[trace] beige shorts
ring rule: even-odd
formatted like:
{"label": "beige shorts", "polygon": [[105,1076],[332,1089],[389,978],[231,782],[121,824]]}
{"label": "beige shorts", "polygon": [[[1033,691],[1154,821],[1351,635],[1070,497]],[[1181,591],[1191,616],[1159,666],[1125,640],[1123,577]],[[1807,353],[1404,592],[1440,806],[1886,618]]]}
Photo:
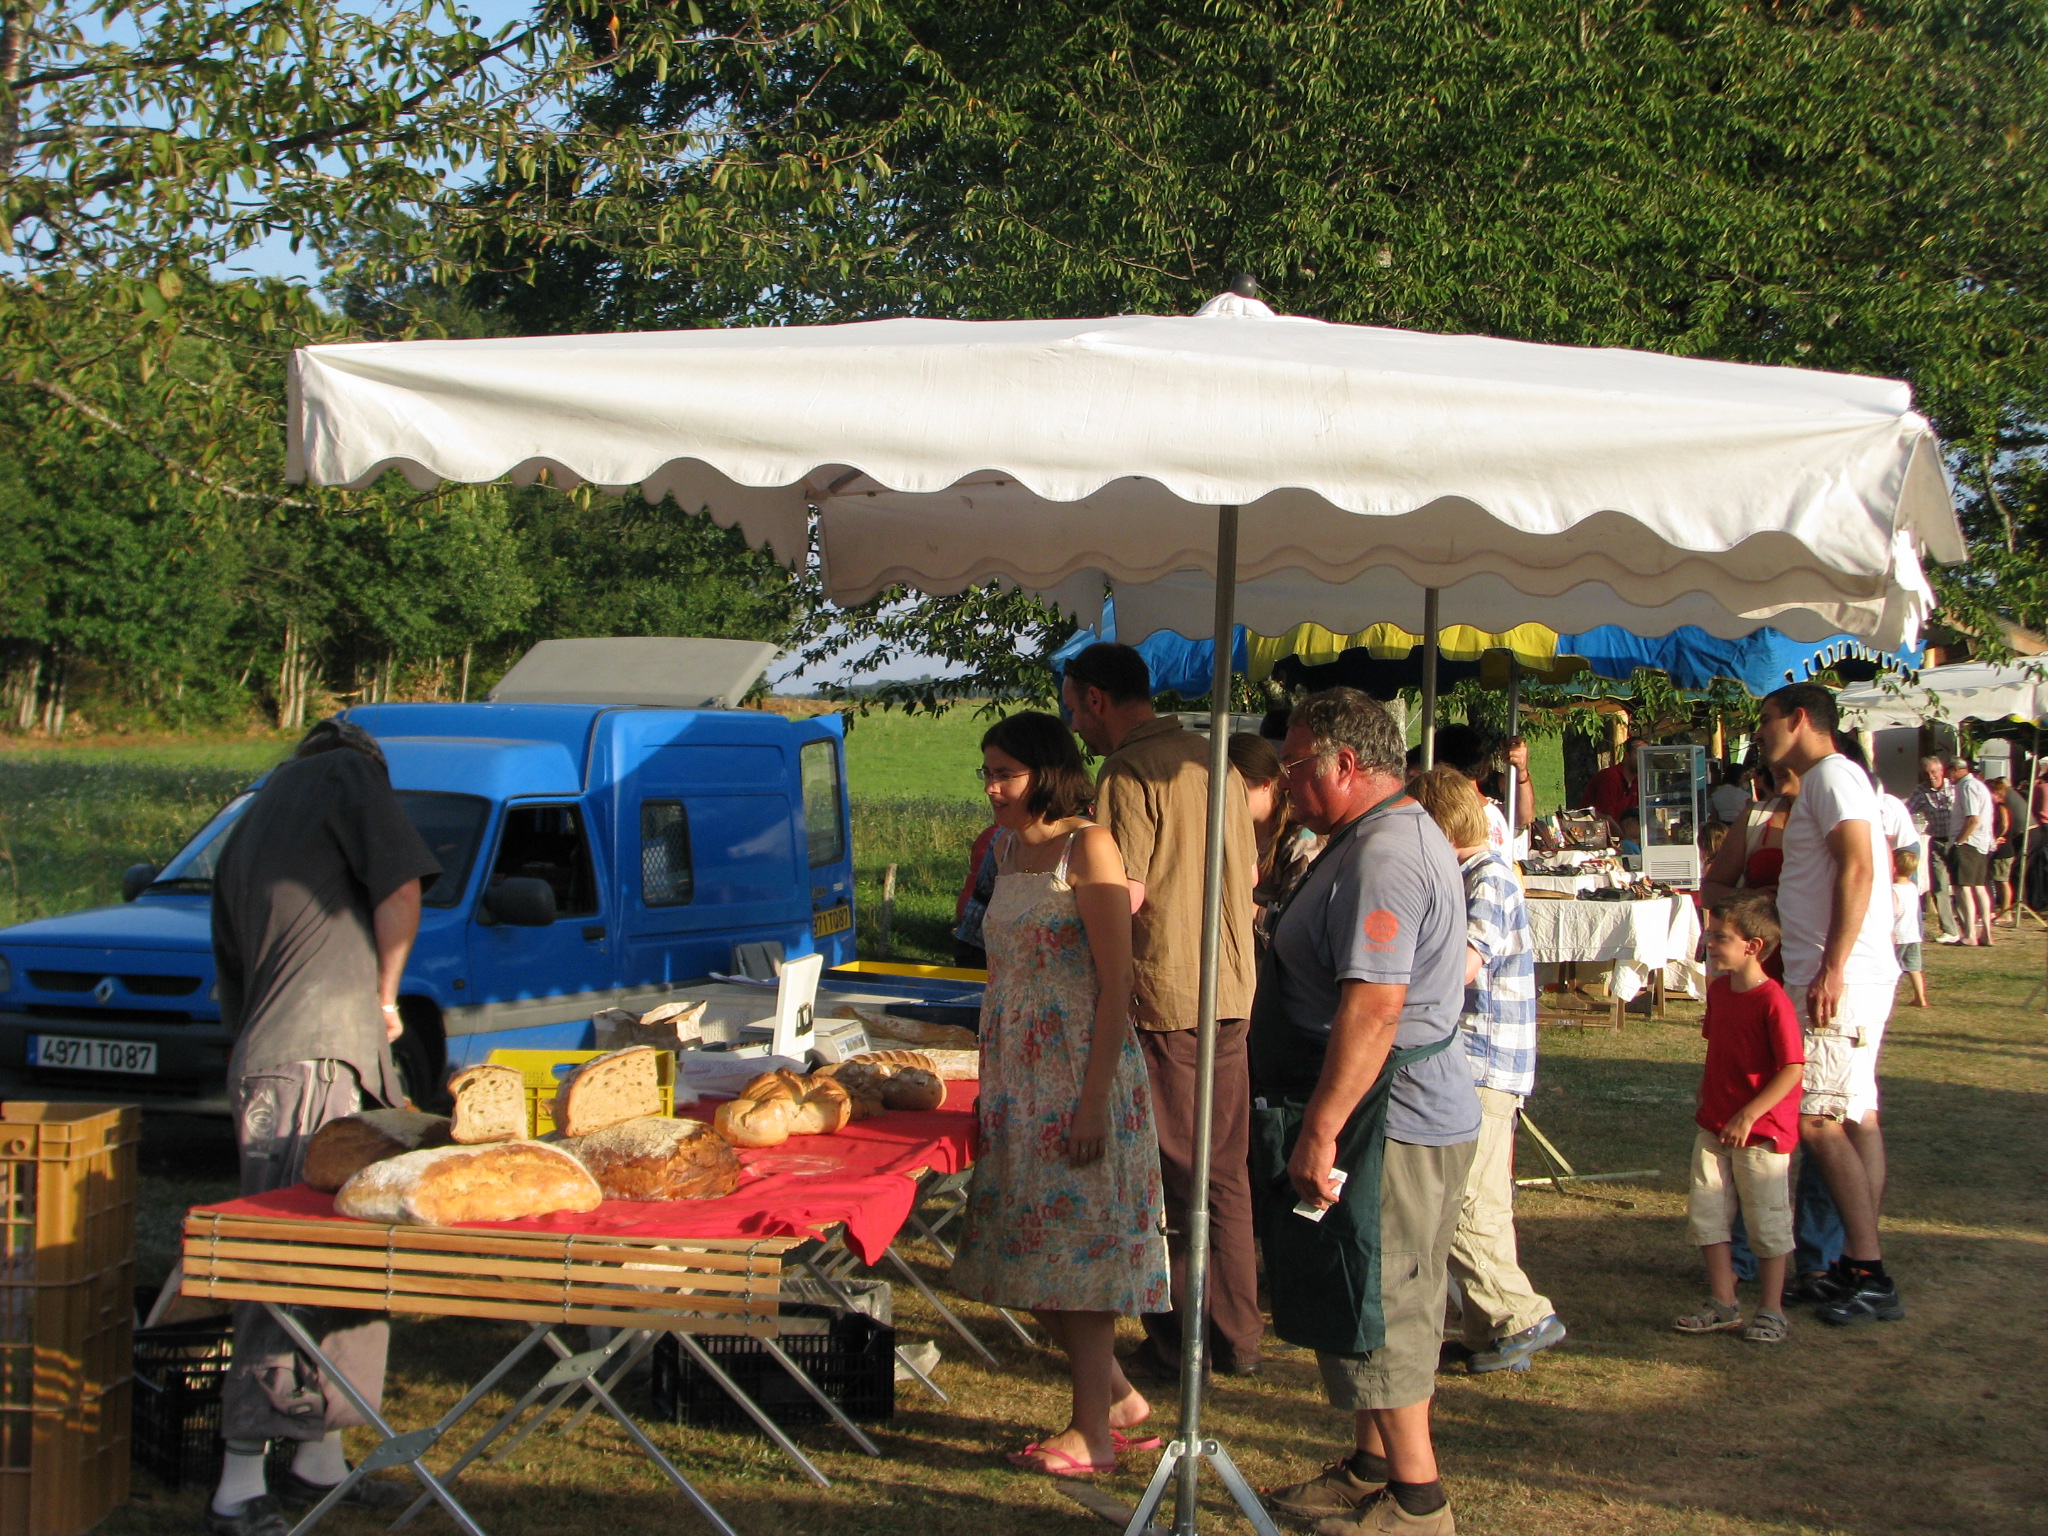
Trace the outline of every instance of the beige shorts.
{"label": "beige shorts", "polygon": [[1745,1223],[1749,1245],[1758,1258],[1774,1258],[1791,1252],[1794,1246],[1790,1177],[1791,1156],[1766,1147],[1727,1148],[1714,1134],[1701,1129],[1695,1138],[1687,1212],[1693,1241],[1701,1247],[1730,1242],[1738,1208]]}
{"label": "beige shorts", "polygon": [[1806,986],[1785,987],[1804,1027],[1805,1066],[1800,1107],[1801,1115],[1859,1122],[1880,1107],[1876,1072],[1879,1050],[1894,1000],[1895,982],[1877,984],[1861,983],[1846,986],[1829,1030],[1817,1033],[1806,1020]]}
{"label": "beige shorts", "polygon": [[1447,1146],[1423,1146],[1385,1141],[1381,1201],[1381,1300],[1385,1337],[1381,1349],[1355,1355],[1317,1351],[1317,1360],[1331,1405],[1340,1410],[1403,1408],[1427,1400],[1433,1395],[1445,1306],[1447,1260],[1477,1144],[1475,1140]]}

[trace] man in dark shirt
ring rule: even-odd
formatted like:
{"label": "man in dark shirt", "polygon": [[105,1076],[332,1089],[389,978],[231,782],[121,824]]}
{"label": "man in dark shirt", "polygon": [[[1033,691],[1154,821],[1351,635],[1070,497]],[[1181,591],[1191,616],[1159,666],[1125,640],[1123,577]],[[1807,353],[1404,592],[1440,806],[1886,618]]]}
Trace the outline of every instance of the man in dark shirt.
{"label": "man in dark shirt", "polygon": [[[320,1125],[362,1109],[366,1098],[394,1106],[406,1101],[389,1045],[401,1034],[397,989],[418,925],[422,888],[441,871],[391,790],[381,749],[361,727],[332,719],[313,726],[291,760],[274,770],[229,836],[214,876],[212,934],[224,1028],[235,1041],[228,1074],[245,1196],[300,1183],[307,1143]],[[364,1420],[297,1352],[261,1305],[236,1306],[234,1359],[222,1393],[225,1466],[208,1515],[214,1536],[286,1536],[282,1506],[309,1508],[346,1475],[340,1429]],[[389,1324],[343,1309],[294,1309],[334,1365],[372,1402],[380,1398]],[[265,1456],[272,1437],[299,1441],[298,1455],[274,1492],[266,1485]],[[343,1500],[374,1507],[407,1501],[397,1485],[364,1479]]]}
{"label": "man in dark shirt", "polygon": [[1643,744],[1641,738],[1629,737],[1613,764],[1594,774],[1588,785],[1585,803],[1618,827],[1622,816],[1638,808],[1639,796],[1637,787],[1638,751]]}

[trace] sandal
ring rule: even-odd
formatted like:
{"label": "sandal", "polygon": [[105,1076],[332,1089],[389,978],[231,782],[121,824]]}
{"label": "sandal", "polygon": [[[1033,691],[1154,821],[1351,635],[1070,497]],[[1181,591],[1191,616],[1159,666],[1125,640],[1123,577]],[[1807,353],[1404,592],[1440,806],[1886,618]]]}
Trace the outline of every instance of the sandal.
{"label": "sandal", "polygon": [[1118,1464],[1114,1459],[1107,1463],[1086,1462],[1061,1451],[1036,1443],[1028,1443],[1021,1452],[1007,1453],[1005,1458],[1011,1465],[1023,1470],[1062,1478],[1078,1478],[1110,1474],[1118,1471]]}
{"label": "sandal", "polygon": [[1725,1305],[1710,1296],[1696,1313],[1676,1319],[1673,1325],[1677,1331],[1689,1334],[1701,1334],[1742,1329],[1744,1325],[1739,1306]]}
{"label": "sandal", "polygon": [[1743,1335],[1744,1341],[1773,1344],[1786,1342],[1789,1335],[1789,1323],[1781,1313],[1758,1310],[1744,1331]]}
{"label": "sandal", "polygon": [[1113,1446],[1119,1455],[1131,1452],[1147,1451],[1159,1449],[1163,1444],[1163,1440],[1160,1436],[1154,1435],[1141,1439],[1129,1439],[1120,1431],[1112,1428],[1110,1435]]}

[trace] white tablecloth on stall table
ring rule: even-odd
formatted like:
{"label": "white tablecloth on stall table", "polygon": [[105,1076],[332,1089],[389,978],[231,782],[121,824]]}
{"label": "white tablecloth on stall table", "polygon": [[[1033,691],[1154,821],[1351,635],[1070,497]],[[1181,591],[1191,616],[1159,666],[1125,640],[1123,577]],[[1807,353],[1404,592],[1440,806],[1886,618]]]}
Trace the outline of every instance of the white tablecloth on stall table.
{"label": "white tablecloth on stall table", "polygon": [[1648,985],[1654,972],[1663,971],[1666,989],[1699,998],[1704,992],[1702,968],[1693,960],[1701,930],[1696,909],[1689,897],[1681,895],[1637,901],[1533,900],[1528,903],[1533,950],[1538,965],[1566,962],[1613,962],[1613,973],[1609,985],[1612,994],[1627,1002]]}

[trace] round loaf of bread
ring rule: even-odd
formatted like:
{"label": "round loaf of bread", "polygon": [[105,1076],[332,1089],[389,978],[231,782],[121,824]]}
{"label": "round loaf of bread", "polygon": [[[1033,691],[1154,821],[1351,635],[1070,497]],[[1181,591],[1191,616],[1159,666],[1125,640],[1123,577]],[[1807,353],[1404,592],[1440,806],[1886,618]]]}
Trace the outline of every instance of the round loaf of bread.
{"label": "round loaf of bread", "polygon": [[843,1129],[853,1118],[852,1096],[839,1083],[828,1078],[805,1079],[801,1096],[796,1102],[791,1122],[791,1133],[797,1135],[831,1134]]}
{"label": "round loaf of bread", "polygon": [[716,1132],[733,1146],[747,1148],[772,1147],[786,1141],[791,1134],[792,1100],[785,1098],[755,1099],[740,1097],[721,1105],[716,1112],[714,1123]]}
{"label": "round loaf of bread", "polygon": [[308,1145],[304,1172],[305,1182],[315,1190],[333,1194],[365,1167],[415,1150],[447,1145],[450,1139],[450,1120],[444,1117],[407,1109],[381,1109],[363,1112],[327,1122],[315,1131]]}
{"label": "round loaf of bread", "polygon": [[741,1168],[730,1144],[709,1126],[692,1120],[655,1116],[629,1121],[558,1143],[589,1170],[608,1200],[653,1201],[714,1198],[732,1193],[740,1182]]}
{"label": "round loaf of bread", "polygon": [[946,1091],[943,1081],[933,1072],[918,1068],[903,1068],[889,1076],[882,1085],[882,1097],[887,1108],[893,1110],[935,1110],[944,1106]]}
{"label": "round loaf of bread", "polygon": [[803,1097],[807,1089],[808,1079],[786,1068],[752,1078],[739,1092],[739,1099],[759,1101],[778,1100],[794,1103]]}

